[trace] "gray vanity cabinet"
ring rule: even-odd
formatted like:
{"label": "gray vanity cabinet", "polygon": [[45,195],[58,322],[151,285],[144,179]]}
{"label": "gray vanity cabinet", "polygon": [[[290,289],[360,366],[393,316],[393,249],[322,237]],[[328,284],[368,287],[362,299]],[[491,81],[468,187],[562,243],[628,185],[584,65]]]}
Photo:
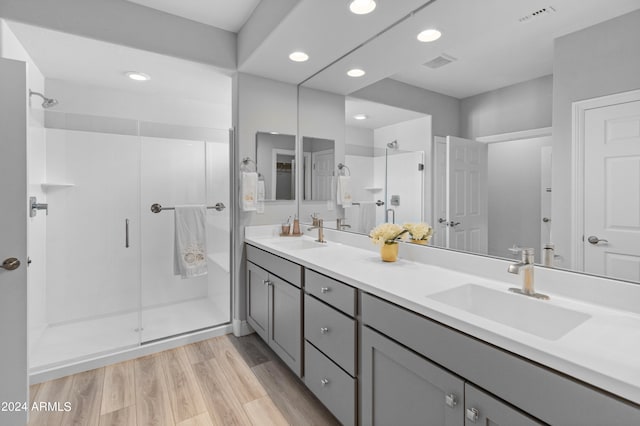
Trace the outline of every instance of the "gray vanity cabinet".
{"label": "gray vanity cabinet", "polygon": [[357,322],[354,317],[356,313],[356,290],[352,287],[309,269],[305,269],[304,324],[305,350],[305,384],[344,426],[357,424]]}
{"label": "gray vanity cabinet", "polygon": [[363,425],[425,425],[460,426],[464,424],[464,380],[441,368],[415,353],[367,327],[363,327],[361,337],[361,419]]}
{"label": "gray vanity cabinet", "polygon": [[484,425],[509,426],[539,426],[543,424],[497,399],[471,384],[467,383],[465,386],[465,426]]}
{"label": "gray vanity cabinet", "polygon": [[[361,383],[363,425],[382,422],[370,413],[385,415],[385,410],[378,410],[377,404],[391,402],[402,404],[406,396],[401,383],[390,387],[391,391],[384,390],[393,379],[377,372],[384,365],[401,375],[402,367],[412,372],[405,374],[407,382],[418,382],[416,377],[410,379],[416,360],[409,364],[400,355],[405,354],[408,361],[412,356],[426,364],[437,365],[466,382],[466,398],[458,401],[459,406],[470,410],[466,425],[480,424],[517,425],[545,424],[564,425],[621,425],[640,425],[640,411],[637,406],[617,399],[577,380],[458,331],[382,299],[365,293],[361,293],[362,346],[363,344]],[[443,399],[435,393],[433,405]],[[389,395],[388,400],[380,396],[379,391]],[[371,333],[378,333],[379,339],[373,338]],[[471,409],[477,410],[477,420]]]}
{"label": "gray vanity cabinet", "polygon": [[257,333],[272,349],[298,376],[302,377],[302,292],[301,288],[302,278],[302,270],[301,266],[264,251],[248,245],[247,250],[246,286],[247,294],[247,320]]}
{"label": "gray vanity cabinet", "polygon": [[267,271],[252,263],[248,262],[246,272],[247,294],[247,317],[249,323],[260,337],[266,342],[268,338],[269,299],[269,289],[268,285],[269,275]]}

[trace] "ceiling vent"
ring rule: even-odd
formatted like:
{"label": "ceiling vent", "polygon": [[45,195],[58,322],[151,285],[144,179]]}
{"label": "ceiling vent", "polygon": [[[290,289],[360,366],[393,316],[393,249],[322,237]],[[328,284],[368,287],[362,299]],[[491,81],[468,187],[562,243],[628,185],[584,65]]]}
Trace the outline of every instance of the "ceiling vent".
{"label": "ceiling vent", "polygon": [[549,6],[542,8],[522,17],[517,20],[522,23],[531,21],[535,18],[539,18],[556,12],[556,9],[552,6]]}
{"label": "ceiling vent", "polygon": [[451,56],[446,54],[443,54],[423,64],[425,66],[432,69],[436,69],[442,67],[451,63],[457,60],[457,59]]}

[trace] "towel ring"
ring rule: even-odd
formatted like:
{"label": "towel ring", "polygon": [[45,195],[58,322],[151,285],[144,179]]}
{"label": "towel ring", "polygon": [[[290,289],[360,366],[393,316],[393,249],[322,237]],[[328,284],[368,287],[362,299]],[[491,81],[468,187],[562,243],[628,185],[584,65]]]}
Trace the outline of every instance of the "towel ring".
{"label": "towel ring", "polygon": [[240,169],[243,172],[256,172],[257,170],[257,166],[254,160],[253,161],[250,157],[246,157],[241,160]]}
{"label": "towel ring", "polygon": [[[349,167],[342,163],[338,163],[337,167],[339,171],[339,175],[348,176],[352,175],[351,174]],[[344,170],[345,168],[346,170],[346,171]],[[346,173],[347,171],[348,173],[348,174]]]}

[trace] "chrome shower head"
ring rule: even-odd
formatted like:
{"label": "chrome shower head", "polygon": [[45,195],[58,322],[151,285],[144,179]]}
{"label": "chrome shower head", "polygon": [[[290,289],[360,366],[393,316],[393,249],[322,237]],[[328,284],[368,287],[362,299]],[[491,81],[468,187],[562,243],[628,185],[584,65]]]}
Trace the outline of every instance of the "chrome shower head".
{"label": "chrome shower head", "polygon": [[52,98],[48,98],[43,95],[43,94],[29,90],[29,96],[35,95],[40,97],[44,100],[43,101],[41,105],[44,109],[49,108],[56,106],[58,103],[57,99]]}
{"label": "chrome shower head", "polygon": [[387,147],[391,149],[398,149],[398,144],[397,140],[395,140],[387,144]]}

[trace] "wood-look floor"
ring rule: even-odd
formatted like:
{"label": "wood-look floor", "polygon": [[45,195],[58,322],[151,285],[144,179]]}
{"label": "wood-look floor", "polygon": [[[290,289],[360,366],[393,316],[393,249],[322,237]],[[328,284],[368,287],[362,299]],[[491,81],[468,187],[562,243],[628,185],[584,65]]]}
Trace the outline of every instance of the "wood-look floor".
{"label": "wood-look floor", "polygon": [[134,426],[168,425],[185,426],[227,425],[333,425],[339,423],[256,334],[240,338],[231,335],[219,337],[155,354],[31,386],[31,401],[59,403],[62,408],[67,401],[72,404],[69,412],[31,411],[29,425],[68,426],[104,426],[111,425]]}

